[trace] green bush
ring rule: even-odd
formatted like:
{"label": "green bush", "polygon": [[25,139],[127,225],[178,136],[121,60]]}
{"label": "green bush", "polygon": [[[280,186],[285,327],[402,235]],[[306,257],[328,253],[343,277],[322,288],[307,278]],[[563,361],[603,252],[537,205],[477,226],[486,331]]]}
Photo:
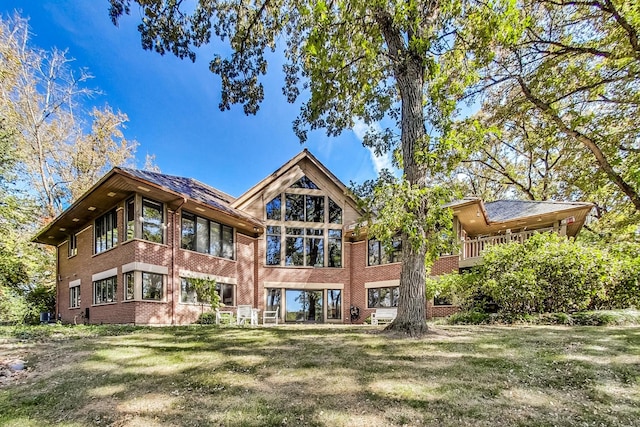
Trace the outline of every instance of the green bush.
{"label": "green bush", "polygon": [[201,314],[200,315],[197,321],[198,324],[216,324],[216,313],[213,311],[209,311]]}
{"label": "green bush", "polygon": [[[602,314],[598,320],[574,319],[566,314],[591,310],[608,310],[640,307],[640,246],[636,243],[622,243],[612,247],[600,248],[593,245],[581,244],[552,233],[544,233],[533,236],[523,244],[515,242],[488,248],[483,254],[483,263],[467,273],[445,275],[426,281],[426,297],[444,296],[463,309],[470,312],[496,313],[495,320],[509,323],[520,322],[539,322],[560,324],[609,322]],[[460,313],[461,322],[466,323],[468,317],[473,323],[478,315]],[[530,316],[542,313],[555,313],[539,321]]]}
{"label": "green bush", "polygon": [[491,319],[491,315],[485,312],[477,310],[471,310],[467,311],[463,311],[455,313],[451,315],[447,318],[447,323],[455,325],[456,324],[472,324],[476,325],[479,324],[489,323]]}
{"label": "green bush", "polygon": [[480,277],[484,278],[484,290],[500,306],[500,312],[504,314],[524,314],[582,311],[592,306],[592,302],[602,300],[605,294],[605,287],[610,261],[605,252],[594,247],[582,246],[570,240],[553,233],[541,233],[533,236],[523,244],[515,242],[508,244],[491,247],[484,254],[483,263],[478,269]]}

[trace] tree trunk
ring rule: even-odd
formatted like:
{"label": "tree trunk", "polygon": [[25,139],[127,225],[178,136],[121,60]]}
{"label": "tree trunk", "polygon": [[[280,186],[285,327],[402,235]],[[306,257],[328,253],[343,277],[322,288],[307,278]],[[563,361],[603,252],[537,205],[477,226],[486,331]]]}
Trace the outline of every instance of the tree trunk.
{"label": "tree trunk", "polygon": [[[427,178],[427,166],[422,159],[421,153],[427,153],[423,103],[425,72],[423,58],[406,48],[404,41],[398,29],[394,26],[392,18],[384,11],[378,11],[377,20],[388,46],[391,56],[396,59],[394,71],[401,100],[401,145],[403,160],[404,178],[413,189],[426,187]],[[403,252],[397,318],[385,329],[415,336],[419,336],[427,331],[425,307],[426,245],[426,230],[422,227],[418,231],[422,237],[419,244],[412,242],[406,232],[402,233]],[[424,224],[425,212],[419,208],[412,212],[418,219],[417,224]]]}

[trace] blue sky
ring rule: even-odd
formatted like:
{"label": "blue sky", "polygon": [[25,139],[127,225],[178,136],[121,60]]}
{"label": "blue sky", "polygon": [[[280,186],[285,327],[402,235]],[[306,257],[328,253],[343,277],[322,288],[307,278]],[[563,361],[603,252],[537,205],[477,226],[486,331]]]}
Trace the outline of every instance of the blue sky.
{"label": "blue sky", "polygon": [[108,0],[9,0],[2,3],[0,10],[5,17],[16,10],[29,19],[32,33],[31,45],[47,50],[55,47],[68,50],[68,57],[75,58],[74,68],[86,67],[94,77],[88,86],[102,90],[103,94],[91,100],[92,105],[102,106],[107,103],[113,108],[127,114],[130,120],[125,131],[126,138],[138,140],[138,166],[143,167],[145,154],[154,154],[162,173],[193,177],[235,196],[240,195],[306,147],[339,178],[348,185],[351,180],[358,182],[375,177],[377,168],[388,167],[388,159],[375,159],[371,152],[360,143],[364,130],[361,125],[337,138],[329,138],[321,131],[311,132],[307,144],[301,145],[292,130],[292,122],[297,115],[299,106],[288,104],[281,91],[283,80],[280,58],[273,54],[265,84],[265,99],[257,116],[245,116],[240,105],[224,112],[219,111],[220,91],[219,78],[208,71],[208,63],[213,51],[212,47],[202,48],[196,63],[142,50],[137,26],[139,18],[138,9],[134,8],[131,17],[122,18],[119,27],[113,26],[108,16]]}

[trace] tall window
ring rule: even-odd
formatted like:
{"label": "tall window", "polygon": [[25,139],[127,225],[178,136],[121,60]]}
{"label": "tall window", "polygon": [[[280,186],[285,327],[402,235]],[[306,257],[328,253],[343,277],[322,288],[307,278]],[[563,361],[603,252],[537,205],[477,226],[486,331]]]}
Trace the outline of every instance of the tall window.
{"label": "tall window", "polygon": [[342,267],[342,223],[343,217],[342,208],[333,200],[322,193],[317,185],[305,176],[294,183],[289,191],[275,197],[265,204],[266,232],[266,265],[274,265],[320,267]]}
{"label": "tall window", "polygon": [[135,236],[135,199],[132,197],[126,201],[125,206],[125,215],[126,229],[125,240],[133,239]]}
{"label": "tall window", "polygon": [[152,200],[143,198],[142,201],[142,239],[157,243],[163,243],[163,224],[164,220],[163,213],[163,204]]}
{"label": "tall window", "polygon": [[124,299],[127,300],[133,300],[135,297],[135,276],[133,271],[124,274],[124,284],[125,282]]}
{"label": "tall window", "polygon": [[338,289],[333,290],[328,288],[327,292],[327,319],[342,319],[342,310],[341,301],[342,291]]}
{"label": "tall window", "polygon": [[80,286],[78,285],[69,288],[70,298],[69,307],[72,308],[76,308],[80,306]]}
{"label": "tall window", "polygon": [[266,226],[266,265],[280,265],[281,257],[281,226]]}
{"label": "tall window", "polygon": [[368,242],[368,265],[372,266],[393,263],[401,262],[402,254],[402,241],[399,236],[393,238],[391,245],[387,247],[379,241],[375,239],[370,239]]}
{"label": "tall window", "polygon": [[266,291],[267,295],[266,308],[267,311],[275,311],[281,304],[281,289],[267,289]]}
{"label": "tall window", "polygon": [[342,230],[328,229],[328,243],[329,241],[328,250],[328,267],[342,267],[341,261],[342,259]]}
{"label": "tall window", "polygon": [[145,272],[142,272],[142,300],[154,300],[161,301],[163,298],[164,284],[163,275],[161,274]]}
{"label": "tall window", "polygon": [[73,234],[69,235],[68,244],[68,256],[71,257],[77,255],[77,236],[74,232]]}
{"label": "tall window", "polygon": [[371,308],[397,307],[398,305],[399,291],[399,287],[384,287],[382,288],[372,288],[368,289],[368,307]]}
{"label": "tall window", "polygon": [[95,220],[94,235],[94,243],[95,241],[94,253],[99,253],[114,247],[118,241],[117,218],[116,210],[114,209]]}
{"label": "tall window", "polygon": [[93,282],[94,292],[93,304],[103,304],[107,303],[116,302],[117,279],[116,276],[111,277],[99,280]]}
{"label": "tall window", "polygon": [[195,215],[191,213],[183,211],[182,215],[181,238],[181,247],[185,249],[213,255],[219,257],[230,259],[234,259],[234,239],[233,228]]}

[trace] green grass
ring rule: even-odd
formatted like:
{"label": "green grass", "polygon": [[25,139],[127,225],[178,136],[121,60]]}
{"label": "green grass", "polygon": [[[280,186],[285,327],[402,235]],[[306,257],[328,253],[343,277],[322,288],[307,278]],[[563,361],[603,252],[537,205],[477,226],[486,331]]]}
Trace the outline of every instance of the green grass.
{"label": "green grass", "polygon": [[17,426],[57,425],[62,426],[108,425],[117,426],[221,425],[228,426],[386,426],[390,425],[477,426],[640,426],[640,326],[593,327],[535,326],[436,326],[433,334],[419,340],[388,338],[373,327],[326,327],[292,326],[261,328],[219,328],[207,326],[166,328],[80,327],[0,328],[0,360],[22,354],[31,369],[27,376],[0,387],[0,425]]}

